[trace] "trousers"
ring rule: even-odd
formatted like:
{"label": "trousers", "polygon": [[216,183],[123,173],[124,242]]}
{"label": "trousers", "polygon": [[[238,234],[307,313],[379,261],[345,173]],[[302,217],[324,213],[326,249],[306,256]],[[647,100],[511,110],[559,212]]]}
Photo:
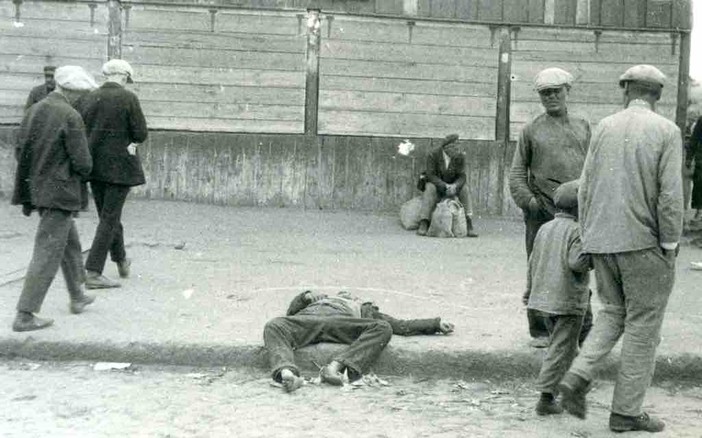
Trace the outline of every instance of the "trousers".
{"label": "trousers", "polygon": [[80,240],[74,221],[72,212],[56,209],[39,209],[40,220],[36,234],[32,258],[27,271],[22,291],[17,304],[17,311],[35,313],[39,312],[49,288],[60,266],[64,277],[71,300],[78,300],[83,296],[82,285],[85,280]]}
{"label": "trousers", "polygon": [[86,270],[99,273],[103,272],[108,252],[113,262],[122,262],[126,257],[121,219],[123,207],[130,189],[129,186],[112,184],[98,181],[91,181],[91,188],[99,218],[99,222],[86,263]]}
{"label": "trousers", "polygon": [[[430,221],[432,213],[437,204],[440,200],[440,196],[438,192],[437,188],[434,184],[427,182],[421,198],[422,200],[419,216],[420,220],[425,220]],[[466,217],[472,217],[473,213],[473,209],[472,202],[468,185],[465,183],[458,194],[458,198],[464,208]]]}
{"label": "trousers", "polygon": [[550,393],[555,395],[557,386],[571,365],[578,351],[578,343],[583,321],[583,315],[547,315],[542,313],[541,315],[549,333],[550,337],[549,346],[545,355],[539,375],[536,381],[536,387],[539,391]]}
{"label": "trousers", "polygon": [[592,254],[597,283],[598,295],[603,305],[592,330],[569,371],[588,381],[592,380],[603,360],[622,337],[621,362],[614,390],[611,412],[628,416],[637,416],[641,414],[646,391],[650,384],[655,366],[655,353],[660,340],[660,331],[665,311],[674,283],[675,263],[674,256],[665,254],[657,247],[643,250],[610,254]]}
{"label": "trousers", "polygon": [[271,319],[264,327],[264,344],[269,356],[269,361],[273,379],[280,382],[280,370],[287,368],[299,375],[299,369],[294,362],[294,350],[316,343],[325,342],[348,344],[348,348],[332,359],[348,367],[350,373],[358,377],[367,371],[376,360],[389,341],[392,335],[392,328],[388,322],[380,320],[339,316],[288,316]]}

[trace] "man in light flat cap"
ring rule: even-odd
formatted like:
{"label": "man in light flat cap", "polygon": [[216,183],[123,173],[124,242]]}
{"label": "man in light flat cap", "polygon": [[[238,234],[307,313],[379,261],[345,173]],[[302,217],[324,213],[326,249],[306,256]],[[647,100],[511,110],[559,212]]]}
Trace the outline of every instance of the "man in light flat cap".
{"label": "man in light flat cap", "polygon": [[31,90],[25,105],[25,110],[35,103],[43,99],[51,92],[55,89],[56,84],[54,76],[56,68],[55,66],[48,65],[43,68],[45,82],[42,84],[35,87]]}
{"label": "man in light flat cap", "polygon": [[[545,112],[526,125],[521,131],[510,171],[509,184],[511,194],[515,202],[523,211],[526,230],[525,238],[527,258],[531,255],[534,239],[540,227],[554,218],[556,208],[553,201],[553,194],[560,184],[579,178],[585,158],[590,138],[590,127],[587,120],[568,114],[567,99],[573,80],[572,74],[559,68],[547,68],[535,76],[535,88],[538,93]],[[527,308],[529,331],[532,338],[531,346],[544,347],[548,345],[548,333],[544,320]],[[583,325],[582,336],[586,336],[591,326],[592,314],[588,309]]]}
{"label": "man in light flat cap", "polygon": [[579,211],[583,251],[592,255],[597,284],[597,292],[603,304],[592,332],[559,387],[563,397],[562,406],[573,415],[584,418],[586,414],[585,395],[596,371],[620,338],[622,338],[620,369],[615,385],[609,423],[610,429],[618,432],[642,430],[652,432],[662,431],[665,423],[643,412],[642,405],[655,367],[655,352],[660,340],[660,330],[669,296],[674,283],[675,263],[683,223],[682,142],[680,130],[674,123],[655,113],[655,107],[664,89],[665,77],[655,66],[639,65],[629,69],[620,78],[626,108],[603,119],[594,130],[591,144],[584,166],[579,187]]}
{"label": "man in light flat cap", "polygon": [[99,218],[99,223],[86,264],[87,275],[86,286],[90,289],[120,287],[119,283],[103,275],[104,268],[108,252],[115,263],[120,277],[125,278],[129,276],[131,262],[126,256],[121,218],[123,207],[131,187],[146,183],[140,159],[137,153],[137,145],[147,139],[147,128],[145,119],[137,96],[125,88],[125,84],[132,82],[133,70],[129,63],[120,59],[114,59],[105,63],[101,69],[107,80],[100,88],[92,92],[81,101],[80,111],[85,122],[90,150],[94,161],[93,169],[89,178],[94,199]]}
{"label": "man in light flat cap", "polygon": [[478,237],[473,228],[472,219],[472,202],[469,188],[466,183],[465,162],[465,155],[461,152],[458,141],[460,137],[456,134],[449,134],[442,140],[440,146],[431,151],[427,157],[427,165],[426,170],[420,178],[419,188],[422,192],[422,203],[419,216],[420,220],[417,235],[425,236],[428,230],[432,213],[438,202],[442,199],[449,197],[457,197],[464,207],[467,223],[468,237]]}
{"label": "man in light flat cap", "polygon": [[86,93],[97,86],[92,77],[79,66],[65,66],[57,69],[55,76],[57,88],[44,99],[31,106],[26,112],[20,128],[16,153],[18,164],[12,203],[23,206],[23,214],[29,216],[33,210],[37,209],[41,218],[36,235],[33,254],[17,306],[17,314],[13,324],[13,331],[26,331],[42,329],[52,324],[54,320],[41,318],[33,314],[39,312],[47,292],[60,266],[64,276],[70,297],[70,312],[76,314],[83,312],[84,308],[94,300],[93,296],[85,294],[83,288],[84,272],[80,241],[73,217],[86,204],[84,182],[93,167],[82,118],[72,105]]}

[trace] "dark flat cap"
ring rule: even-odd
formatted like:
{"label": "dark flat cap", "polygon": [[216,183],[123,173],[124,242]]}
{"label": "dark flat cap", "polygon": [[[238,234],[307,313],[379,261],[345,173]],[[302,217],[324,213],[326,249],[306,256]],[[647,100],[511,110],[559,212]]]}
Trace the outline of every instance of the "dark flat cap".
{"label": "dark flat cap", "polygon": [[459,135],[454,133],[452,134],[450,134],[445,137],[442,142],[442,147],[456,142],[459,138]]}
{"label": "dark flat cap", "polygon": [[49,73],[53,74],[57,68],[56,66],[46,65],[48,66],[44,66],[43,70],[45,74],[48,73]]}

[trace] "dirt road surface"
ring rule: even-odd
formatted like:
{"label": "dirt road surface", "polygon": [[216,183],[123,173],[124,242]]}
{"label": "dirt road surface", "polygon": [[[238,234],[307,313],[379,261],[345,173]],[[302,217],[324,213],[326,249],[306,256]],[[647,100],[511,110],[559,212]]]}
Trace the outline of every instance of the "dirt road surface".
{"label": "dirt road surface", "polygon": [[[589,397],[591,413],[584,422],[565,415],[547,418],[537,417],[532,410],[537,396],[532,381],[510,382],[439,380],[417,380],[410,377],[382,377],[371,385],[340,388],[310,383],[293,394],[285,394],[260,372],[240,369],[137,366],[122,370],[96,371],[94,363],[0,362],[0,406],[0,437],[375,437],[555,437],[626,437],[653,436],[646,433],[612,434],[607,429],[612,383],[599,383]],[[664,384],[649,390],[646,409],[667,421],[667,430],[655,437],[702,437],[702,388]]]}

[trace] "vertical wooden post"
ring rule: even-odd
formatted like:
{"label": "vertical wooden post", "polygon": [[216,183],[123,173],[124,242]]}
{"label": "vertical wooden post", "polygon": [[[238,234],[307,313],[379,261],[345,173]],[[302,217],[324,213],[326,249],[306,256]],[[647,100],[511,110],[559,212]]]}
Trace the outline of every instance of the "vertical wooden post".
{"label": "vertical wooden post", "polygon": [[576,25],[586,25],[590,23],[591,14],[590,9],[590,0],[577,0],[576,7]]}
{"label": "vertical wooden post", "polygon": [[689,80],[690,56],[690,32],[680,32],[680,48],[678,72],[678,81],[676,117],[676,123],[682,132],[686,131],[685,130],[687,119]]}
{"label": "vertical wooden post", "polygon": [[120,0],[108,0],[109,19],[108,24],[108,44],[107,53],[108,59],[121,58],[122,40],[122,8]]}
{"label": "vertical wooden post", "polygon": [[321,37],[320,32],[321,25],[319,15],[321,10],[313,9],[309,9],[307,13],[307,37],[306,60],[306,78],[305,101],[305,109],[304,130],[306,135],[316,135],[318,127],[319,87],[319,61]]}
{"label": "vertical wooden post", "polygon": [[508,145],[510,138],[510,112],[511,90],[511,64],[512,60],[511,35],[512,30],[508,27],[501,27],[499,32],[500,40],[498,66],[498,78],[496,110],[495,140],[500,142],[505,152],[499,166],[499,174],[498,197],[499,213],[503,214],[504,202],[503,196],[504,190],[504,173],[507,166],[508,157],[506,151],[509,150]]}

